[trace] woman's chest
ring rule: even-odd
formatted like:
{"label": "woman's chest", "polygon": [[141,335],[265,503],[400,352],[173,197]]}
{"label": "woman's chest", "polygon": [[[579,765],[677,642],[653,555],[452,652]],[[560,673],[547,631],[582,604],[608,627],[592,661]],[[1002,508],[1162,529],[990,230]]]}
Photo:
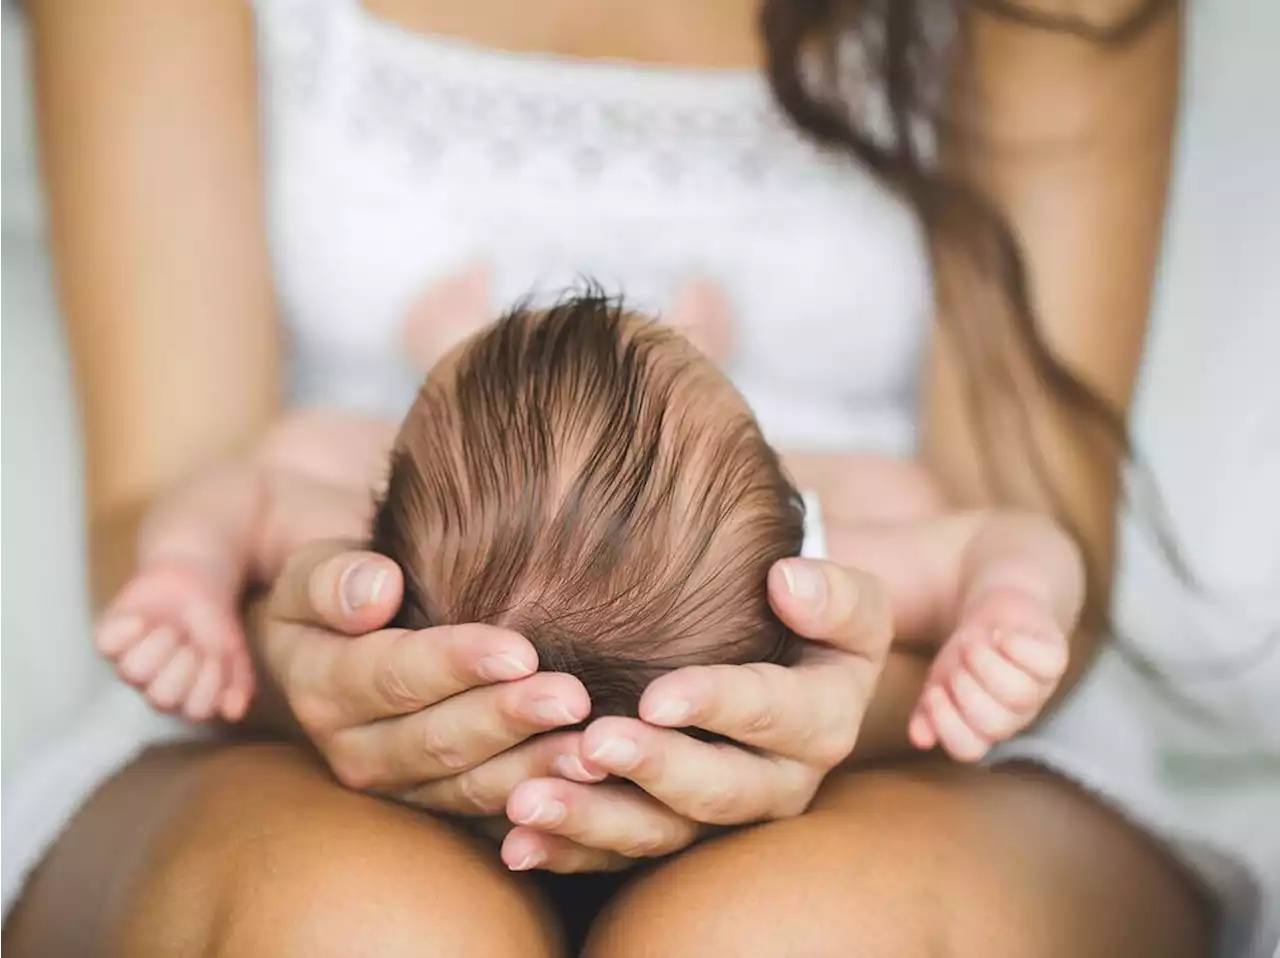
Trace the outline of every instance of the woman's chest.
{"label": "woman's chest", "polygon": [[898,404],[913,390],[929,296],[927,271],[915,220],[901,202],[852,165],[814,151],[777,117],[758,78],[585,68],[438,45],[404,49],[403,38],[363,33],[336,43],[332,21],[300,38],[268,20],[263,91],[267,130],[267,199],[277,290],[298,356],[326,358],[329,369],[402,365],[405,322],[433,285],[481,263],[487,267],[492,314],[523,298],[551,297],[590,279],[642,309],[662,312],[692,283],[709,282],[723,295],[734,327],[728,368],[746,391],[829,404],[847,401]]}

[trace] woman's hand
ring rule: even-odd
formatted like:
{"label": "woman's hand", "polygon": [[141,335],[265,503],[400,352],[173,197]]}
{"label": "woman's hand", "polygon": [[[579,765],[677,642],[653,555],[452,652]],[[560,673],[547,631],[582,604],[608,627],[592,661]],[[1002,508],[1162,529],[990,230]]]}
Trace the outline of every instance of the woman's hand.
{"label": "woman's hand", "polygon": [[557,763],[577,762],[580,732],[533,736],[581,721],[590,712],[586,690],[578,680],[564,673],[537,673],[537,655],[528,641],[513,632],[485,625],[445,626],[416,632],[383,628],[399,606],[403,584],[400,571],[389,559],[331,542],[304,548],[288,562],[264,608],[258,630],[264,683],[284,704],[340,781],[352,788],[377,792],[429,809],[474,816],[500,815],[514,786],[523,780],[556,774]]}
{"label": "woman's hand", "polygon": [[[769,576],[769,598],[777,614],[800,635],[812,640],[795,666],[762,665],[689,667],[660,677],[646,690],[639,709],[643,720],[606,717],[591,724],[580,738],[582,774],[573,775],[563,761],[557,767],[563,778],[538,778],[516,785],[505,808],[515,827],[505,837],[501,855],[510,868],[577,872],[625,867],[639,858],[667,855],[689,845],[707,828],[797,816],[808,806],[827,773],[849,756],[890,647],[892,624],[887,598],[876,578],[826,562],[789,559],[776,564]],[[692,725],[746,745],[704,743],[678,730]],[[591,784],[607,774],[634,784]]]}

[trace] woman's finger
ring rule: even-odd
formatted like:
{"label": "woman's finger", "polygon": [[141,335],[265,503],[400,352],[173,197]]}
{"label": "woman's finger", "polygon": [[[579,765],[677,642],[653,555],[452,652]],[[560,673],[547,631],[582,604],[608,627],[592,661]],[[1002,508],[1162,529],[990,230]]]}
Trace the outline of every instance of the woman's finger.
{"label": "woman's finger", "polygon": [[847,654],[827,654],[818,662],[789,667],[767,664],[688,667],[657,678],[645,691],[640,704],[640,717],[649,723],[666,727],[696,727],[770,753],[828,768],[844,760],[852,750],[863,702],[856,694],[857,684],[853,675],[861,663]]}
{"label": "woman's finger", "polygon": [[[552,777],[560,774],[561,763],[567,758],[581,765],[579,758],[581,732],[565,732],[540,735],[502,753],[464,772],[393,793],[394,797],[403,802],[435,812],[472,817],[504,814],[508,798],[517,785],[530,779]],[[594,779],[603,778],[603,773]]]}
{"label": "woman's finger", "polygon": [[477,688],[396,719],[347,727],[331,737],[324,749],[331,768],[342,782],[355,789],[393,790],[450,776],[474,767],[540,733],[578,723],[590,713],[588,694],[579,680],[565,673],[536,673],[522,681]]}
{"label": "woman's finger", "polygon": [[583,734],[583,757],[587,764],[633,782],[654,798],[685,817],[704,824],[735,825],[798,814],[807,806],[820,777],[818,773],[797,762],[755,754],[735,745],[703,742],[679,731],[656,728],[636,719],[609,717],[594,721]]}
{"label": "woman's finger", "polygon": [[634,865],[635,861],[613,852],[583,846],[568,839],[523,827],[517,827],[510,830],[502,841],[500,852],[503,862],[513,871],[527,871],[537,869],[563,874],[572,874],[623,870]]}
{"label": "woman's finger", "polygon": [[269,603],[271,615],[282,620],[350,635],[362,635],[384,627],[399,607],[403,588],[402,573],[393,561],[377,554],[353,550],[349,543],[326,541],[307,546],[290,557],[276,582]]}
{"label": "woman's finger", "polygon": [[874,576],[824,561],[795,558],[776,562],[768,575],[769,600],[774,610],[787,626],[803,637],[858,656],[876,666],[867,684],[872,683],[887,655],[892,635],[891,607],[882,585]]}
{"label": "woman's finger", "polygon": [[697,838],[699,826],[631,785],[586,785],[547,777],[523,782],[512,791],[506,807],[507,816],[514,824],[567,839],[583,847],[613,852],[631,859],[657,857],[673,853],[691,844]]}
{"label": "woman's finger", "polygon": [[310,734],[321,736],[381,719],[415,713],[471,688],[528,677],[537,669],[537,655],[530,642],[515,633],[484,624],[437,627],[417,632],[392,629],[344,640],[308,631],[308,640],[281,655],[288,680],[282,681],[298,720]]}

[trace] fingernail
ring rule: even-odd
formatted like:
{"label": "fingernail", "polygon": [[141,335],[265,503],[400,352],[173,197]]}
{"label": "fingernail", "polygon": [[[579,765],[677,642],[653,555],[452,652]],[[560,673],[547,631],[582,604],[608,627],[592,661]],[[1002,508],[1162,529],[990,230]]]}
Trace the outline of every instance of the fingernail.
{"label": "fingernail", "polygon": [[545,863],[546,859],[546,854],[538,850],[527,854],[514,865],[509,866],[511,871],[527,871],[535,868]]}
{"label": "fingernail", "polygon": [[555,759],[553,765],[559,775],[564,778],[579,782],[598,782],[605,776],[590,772],[577,755],[561,755]]}
{"label": "fingernail", "polygon": [[677,699],[672,699],[662,702],[653,709],[648,720],[652,724],[666,726],[677,726],[685,724],[692,710],[691,703],[685,700]]}
{"label": "fingernail", "polygon": [[566,812],[564,804],[556,800],[544,800],[536,803],[529,813],[518,818],[519,824],[532,825],[555,825],[562,821]]}
{"label": "fingernail", "polygon": [[388,577],[388,571],[382,564],[365,560],[350,568],[344,574],[341,589],[342,599],[349,612],[355,612],[361,608],[376,603]]}
{"label": "fingernail", "polygon": [[524,677],[532,674],[534,670],[512,653],[500,653],[481,660],[477,666],[477,672],[481,678],[490,681],[506,681]]}
{"label": "fingernail", "polygon": [[795,598],[807,601],[817,599],[822,593],[825,587],[825,579],[819,570],[807,562],[801,561],[789,561],[782,564],[783,574],[789,591]]}
{"label": "fingernail", "polygon": [[565,705],[556,699],[549,698],[537,699],[533,704],[532,710],[537,719],[548,724],[557,725],[572,724],[578,720]]}
{"label": "fingernail", "polygon": [[624,770],[631,768],[638,762],[639,754],[638,746],[633,740],[622,738],[608,738],[587,756],[592,760],[617,769]]}

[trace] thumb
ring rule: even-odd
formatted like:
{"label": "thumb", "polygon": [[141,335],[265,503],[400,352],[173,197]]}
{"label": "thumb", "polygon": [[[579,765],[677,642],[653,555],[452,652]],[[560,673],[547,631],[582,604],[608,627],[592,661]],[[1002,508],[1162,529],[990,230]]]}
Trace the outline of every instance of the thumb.
{"label": "thumb", "polygon": [[821,560],[790,558],[775,563],[767,577],[770,603],[782,622],[802,637],[870,658],[879,659],[887,652],[892,636],[892,619],[887,595],[880,580],[870,574]]}
{"label": "thumb", "polygon": [[385,627],[398,610],[403,595],[403,576],[397,565],[386,557],[371,552],[353,550],[349,543],[329,541],[314,544],[299,551],[288,561],[273,589],[269,603],[272,614],[287,621],[351,635],[361,635]]}

